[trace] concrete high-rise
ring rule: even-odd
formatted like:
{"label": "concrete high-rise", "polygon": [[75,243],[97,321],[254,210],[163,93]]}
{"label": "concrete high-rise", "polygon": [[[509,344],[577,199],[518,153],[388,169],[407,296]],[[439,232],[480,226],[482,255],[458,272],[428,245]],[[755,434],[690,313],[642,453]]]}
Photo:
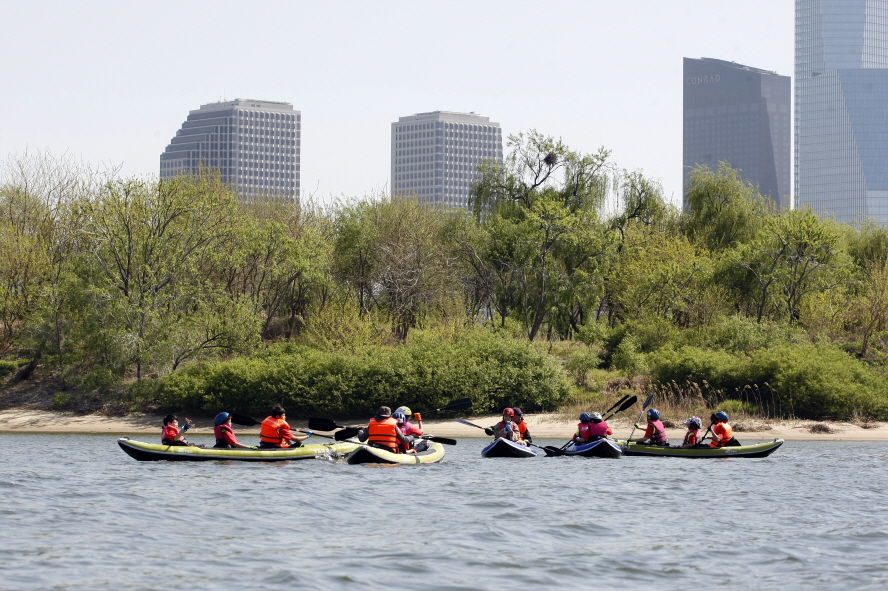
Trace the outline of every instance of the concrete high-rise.
{"label": "concrete high-rise", "polygon": [[160,178],[171,178],[182,172],[196,174],[202,167],[219,170],[223,181],[235,189],[239,197],[247,199],[260,196],[295,198],[300,195],[301,111],[295,111],[290,103],[243,99],[206,104],[192,111],[160,157]]}
{"label": "concrete high-rise", "polygon": [[772,198],[779,207],[790,207],[792,145],[790,124],[792,99],[790,77],[733,62],[709,58],[696,59],[684,58],[683,77],[683,164],[685,187],[693,167],[701,163],[715,170],[722,160],[740,171],[740,177],[758,186],[761,193]]}
{"label": "concrete high-rise", "polygon": [[392,126],[391,147],[391,182],[393,195],[414,195],[423,201],[449,207],[467,207],[471,185],[476,176],[478,164],[483,160],[495,160],[502,163],[503,154],[501,129],[499,125],[480,115],[442,111],[433,111],[399,118]]}
{"label": "concrete high-rise", "polygon": [[881,223],[888,223],[888,0],[796,0],[795,33],[795,190],[797,206],[811,206],[815,212],[846,222],[857,222],[869,218]]}

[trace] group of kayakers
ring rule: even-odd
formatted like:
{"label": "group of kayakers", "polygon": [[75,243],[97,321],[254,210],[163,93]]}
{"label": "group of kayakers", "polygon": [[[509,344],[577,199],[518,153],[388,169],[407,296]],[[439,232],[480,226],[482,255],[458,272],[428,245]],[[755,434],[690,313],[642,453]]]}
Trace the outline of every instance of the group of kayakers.
{"label": "group of kayakers", "polygon": [[[287,449],[301,446],[303,441],[312,435],[312,431],[293,431],[286,420],[286,411],[281,405],[275,405],[271,410],[269,416],[261,422],[260,433],[260,441],[258,446],[250,446],[242,444],[235,436],[232,425],[232,415],[227,412],[221,412],[214,418],[214,434],[217,440],[213,448],[232,449]],[[171,414],[164,417],[161,441],[163,445],[184,446],[193,445],[186,440],[185,433],[193,424],[192,420],[186,418],[186,423],[180,431],[177,416]]]}
{"label": "group of kayakers", "polygon": [[[414,453],[425,450],[425,443],[418,438],[423,435],[421,414],[412,412],[408,406],[398,407],[393,413],[389,406],[381,406],[368,424],[367,428],[360,430],[357,435],[358,440],[367,443],[372,446],[382,448],[395,453]],[[414,425],[410,420],[411,415],[419,425]]]}

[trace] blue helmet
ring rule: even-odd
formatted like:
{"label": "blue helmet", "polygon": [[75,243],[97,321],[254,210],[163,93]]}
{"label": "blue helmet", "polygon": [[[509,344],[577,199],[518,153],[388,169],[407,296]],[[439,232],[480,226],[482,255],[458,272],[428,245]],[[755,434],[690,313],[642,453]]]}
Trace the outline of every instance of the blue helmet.
{"label": "blue helmet", "polygon": [[656,420],[660,419],[660,412],[656,409],[651,408],[647,412],[647,417],[652,420]]}
{"label": "blue helmet", "polygon": [[726,412],[720,411],[713,415],[717,420],[726,422],[730,419]]}
{"label": "blue helmet", "polygon": [[214,426],[219,426],[226,422],[230,415],[226,412],[221,412],[215,417],[214,422]]}
{"label": "blue helmet", "polygon": [[584,412],[579,416],[579,420],[582,422],[588,422],[592,420],[592,416],[589,412]]}
{"label": "blue helmet", "polygon": [[400,412],[396,412],[391,415],[391,417],[396,419],[398,424],[404,423],[406,420],[406,416],[404,413]]}

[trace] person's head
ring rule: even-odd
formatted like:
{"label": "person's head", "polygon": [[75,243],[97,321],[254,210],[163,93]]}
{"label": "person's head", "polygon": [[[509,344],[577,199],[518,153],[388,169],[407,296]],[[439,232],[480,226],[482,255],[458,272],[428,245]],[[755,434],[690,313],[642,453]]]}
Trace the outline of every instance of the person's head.
{"label": "person's head", "polygon": [[413,414],[410,408],[405,406],[402,406],[397,408],[394,412],[392,416],[394,416],[394,413],[402,413],[405,417],[409,417],[413,415]]}
{"label": "person's head", "polygon": [[401,425],[405,423],[406,421],[406,415],[402,412],[395,411],[391,416],[392,418],[396,419],[398,424]]}
{"label": "person's head", "polygon": [[591,422],[596,423],[600,423],[604,420],[603,419],[601,414],[597,412],[590,414],[591,419],[590,417]]}
{"label": "person's head", "polygon": [[523,421],[523,412],[520,408],[516,407],[513,408],[514,415],[514,419],[516,423],[519,423]]}
{"label": "person's head", "polygon": [[515,414],[513,409],[511,408],[505,408],[503,411],[503,420],[504,422],[508,422],[513,420]]}
{"label": "person's head", "polygon": [[592,420],[592,416],[589,412],[584,412],[579,416],[579,420],[583,423],[587,423],[591,421]]}
{"label": "person's head", "polygon": [[697,416],[692,416],[684,423],[689,429],[694,430],[698,430],[702,428],[702,419]]}
{"label": "person's head", "polygon": [[656,409],[651,408],[647,411],[646,415],[649,422],[659,420],[660,418],[660,412]]}
{"label": "person's head", "polygon": [[376,416],[380,418],[388,418],[392,416],[392,412],[390,408],[386,406],[382,406],[377,409]]}
{"label": "person's head", "polygon": [[232,422],[231,421],[231,417],[229,413],[225,412],[221,412],[215,417],[214,422],[214,426],[218,426]]}
{"label": "person's head", "polygon": [[274,418],[282,418],[286,413],[285,409],[280,405],[276,405],[271,408],[270,415]]}
{"label": "person's head", "polygon": [[178,423],[177,416],[172,414],[168,414],[163,420],[163,422],[164,426],[172,424],[177,425]]}
{"label": "person's head", "polygon": [[711,415],[711,423],[714,424],[721,422],[726,422],[729,420],[729,416],[724,411],[720,411]]}

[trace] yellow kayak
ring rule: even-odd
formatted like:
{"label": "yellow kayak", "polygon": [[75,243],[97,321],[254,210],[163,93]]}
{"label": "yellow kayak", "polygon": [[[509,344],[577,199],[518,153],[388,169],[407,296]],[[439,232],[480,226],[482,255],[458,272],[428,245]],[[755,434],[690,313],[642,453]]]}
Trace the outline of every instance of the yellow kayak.
{"label": "yellow kayak", "polygon": [[357,448],[360,444],[348,442],[340,442],[328,444],[311,444],[289,449],[225,449],[182,446],[173,446],[140,442],[125,437],[118,439],[119,446],[129,455],[138,461],[156,461],[160,460],[177,461],[209,461],[213,460],[256,461],[264,462],[308,459],[348,453]]}

